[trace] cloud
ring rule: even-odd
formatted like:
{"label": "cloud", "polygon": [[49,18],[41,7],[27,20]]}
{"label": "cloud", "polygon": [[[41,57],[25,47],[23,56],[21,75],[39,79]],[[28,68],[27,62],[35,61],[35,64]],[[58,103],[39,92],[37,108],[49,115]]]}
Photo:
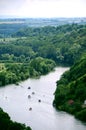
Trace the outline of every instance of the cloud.
{"label": "cloud", "polygon": [[86,0],[0,0],[0,15],[16,15],[22,17],[22,16],[29,17],[77,17],[86,16]]}
{"label": "cloud", "polygon": [[24,0],[0,0],[0,15],[2,15],[9,14],[7,15],[14,13],[12,14],[17,13],[15,12],[19,10],[18,9],[22,7],[20,6],[24,4]]}

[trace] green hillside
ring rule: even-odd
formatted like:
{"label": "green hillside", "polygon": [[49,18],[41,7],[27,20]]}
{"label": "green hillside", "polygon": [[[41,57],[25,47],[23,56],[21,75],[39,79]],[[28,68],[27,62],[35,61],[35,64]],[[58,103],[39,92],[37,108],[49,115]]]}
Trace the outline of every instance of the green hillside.
{"label": "green hillside", "polygon": [[81,55],[84,53],[86,53],[86,47],[85,43],[86,39],[86,25],[71,24],[71,25],[68,24],[66,25],[54,27],[50,26],[40,27],[27,28],[21,29],[11,35],[11,38],[5,38],[0,40],[0,62],[29,62],[31,58],[32,59],[37,57],[41,57],[50,59],[54,60],[57,64],[69,65],[69,66],[74,64],[76,61],[76,60],[80,59]]}
{"label": "green hillside", "polygon": [[86,56],[84,56],[84,57],[70,68],[70,70],[64,73],[59,81],[57,81],[57,88],[55,92],[55,99],[53,103],[57,109],[58,108],[60,110],[67,111],[67,112],[75,115],[75,117],[81,120],[86,122]]}

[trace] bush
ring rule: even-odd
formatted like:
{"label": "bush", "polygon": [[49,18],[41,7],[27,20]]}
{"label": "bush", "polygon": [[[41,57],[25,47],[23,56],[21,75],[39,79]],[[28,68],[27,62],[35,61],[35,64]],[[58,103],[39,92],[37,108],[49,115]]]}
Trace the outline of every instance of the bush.
{"label": "bush", "polygon": [[76,113],[75,117],[81,120],[86,122],[86,109],[82,110],[81,111]]}

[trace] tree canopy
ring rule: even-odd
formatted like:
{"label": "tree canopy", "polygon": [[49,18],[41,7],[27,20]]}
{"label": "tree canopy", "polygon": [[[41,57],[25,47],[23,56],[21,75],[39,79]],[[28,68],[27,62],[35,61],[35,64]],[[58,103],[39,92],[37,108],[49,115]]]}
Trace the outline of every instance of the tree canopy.
{"label": "tree canopy", "polygon": [[[64,73],[59,81],[57,81],[57,88],[55,92],[55,95],[54,104],[56,107],[57,108],[61,110],[66,111],[70,113],[76,115],[74,116],[81,120],[86,122],[86,107],[84,103],[84,102],[86,99],[86,56],[84,57],[83,57],[70,68],[70,70]],[[72,105],[71,103],[70,101],[72,101]]]}

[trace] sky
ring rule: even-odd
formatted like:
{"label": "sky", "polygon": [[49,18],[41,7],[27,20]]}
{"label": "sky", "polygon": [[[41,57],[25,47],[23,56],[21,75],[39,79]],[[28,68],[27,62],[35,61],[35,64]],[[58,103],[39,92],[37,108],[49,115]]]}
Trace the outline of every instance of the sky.
{"label": "sky", "polygon": [[0,0],[0,16],[8,16],[27,17],[34,18],[43,17],[49,18],[54,17],[86,17],[86,0]]}

